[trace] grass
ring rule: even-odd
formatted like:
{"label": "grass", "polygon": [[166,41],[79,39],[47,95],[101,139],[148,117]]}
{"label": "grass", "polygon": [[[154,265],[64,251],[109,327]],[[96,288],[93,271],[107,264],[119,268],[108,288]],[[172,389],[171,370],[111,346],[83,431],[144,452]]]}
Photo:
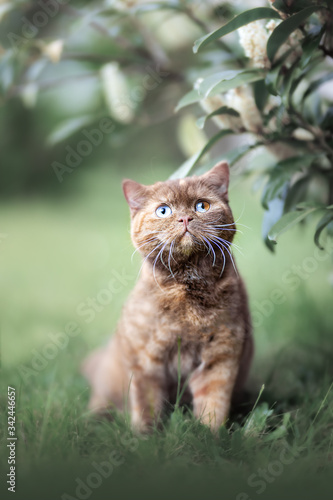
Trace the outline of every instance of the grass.
{"label": "grass", "polygon": [[[317,261],[317,268],[311,271],[307,259],[316,255],[310,231],[296,230],[282,239],[274,257],[263,246],[260,235],[261,210],[248,184],[239,184],[231,193],[231,202],[236,218],[241,214],[241,222],[249,227],[238,239],[245,255],[237,255],[237,261],[248,287],[252,310],[257,320],[255,331],[256,355],[247,394],[243,403],[235,407],[227,426],[221,429],[217,438],[179,407],[165,420],[163,429],[156,429],[150,436],[133,436],[127,417],[119,416],[112,422],[90,418],[86,409],[90,389],[78,372],[82,359],[94,347],[104,342],[115,326],[123,303],[135,281],[139,266],[138,259],[131,264],[132,247],[130,242],[128,213],[119,188],[122,174],[111,173],[102,166],[92,171],[83,171],[68,179],[67,189],[73,194],[59,198],[38,198],[8,202],[1,207],[1,232],[7,234],[0,247],[0,269],[3,285],[0,297],[1,333],[1,363],[0,404],[2,408],[0,426],[1,498],[6,497],[5,475],[8,469],[6,397],[7,385],[17,388],[17,498],[157,498],[208,497],[246,500],[256,498],[312,498],[316,494],[325,499],[331,493],[333,420],[332,358],[333,354],[332,333],[333,316],[331,289],[327,279],[330,260]],[[78,314],[77,307],[89,297],[96,297],[109,281],[114,269],[125,269],[129,277],[121,289],[90,323]],[[52,335],[62,332],[70,321],[78,324],[81,333],[68,339],[67,347],[53,350],[53,359],[45,360],[43,353]],[[167,177],[169,168],[156,168],[144,177],[129,173],[124,174],[148,182]],[[32,372],[32,361],[43,356],[45,366]],[[294,266],[301,266],[304,276],[297,281]],[[293,273],[293,286],[283,278],[283,273]],[[274,304],[272,298],[278,289],[281,303]]]}

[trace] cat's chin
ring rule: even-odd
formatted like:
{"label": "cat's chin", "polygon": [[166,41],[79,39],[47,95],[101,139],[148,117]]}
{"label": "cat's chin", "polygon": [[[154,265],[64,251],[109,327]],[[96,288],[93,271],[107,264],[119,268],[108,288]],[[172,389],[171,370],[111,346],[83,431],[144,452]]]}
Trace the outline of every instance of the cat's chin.
{"label": "cat's chin", "polygon": [[192,235],[188,232],[186,232],[181,238],[178,244],[178,249],[183,255],[188,256],[192,254],[194,250],[194,244]]}

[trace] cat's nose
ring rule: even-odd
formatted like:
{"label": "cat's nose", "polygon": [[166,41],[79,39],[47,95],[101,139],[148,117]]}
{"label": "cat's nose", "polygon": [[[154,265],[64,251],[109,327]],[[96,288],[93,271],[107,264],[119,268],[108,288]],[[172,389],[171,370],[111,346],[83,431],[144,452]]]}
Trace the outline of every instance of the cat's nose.
{"label": "cat's nose", "polygon": [[188,225],[191,220],[193,220],[193,217],[187,216],[183,216],[177,220],[179,221],[177,222],[183,222],[185,229],[187,229]]}

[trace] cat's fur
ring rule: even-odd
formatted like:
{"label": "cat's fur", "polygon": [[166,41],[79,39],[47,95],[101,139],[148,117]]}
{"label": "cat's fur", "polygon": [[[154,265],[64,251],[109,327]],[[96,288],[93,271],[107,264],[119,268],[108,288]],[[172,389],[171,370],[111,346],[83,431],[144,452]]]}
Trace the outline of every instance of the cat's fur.
{"label": "cat's fur", "polygon": [[[97,412],[113,405],[119,409],[129,408],[133,425],[143,431],[160,416],[165,402],[174,399],[177,387],[177,354],[180,341],[182,383],[188,380],[184,398],[193,404],[194,415],[215,430],[227,419],[232,395],[241,389],[247,376],[252,356],[253,346],[249,312],[245,287],[234,266],[230,255],[235,226],[228,200],[229,168],[224,161],[202,176],[167,181],[145,186],[129,180],[123,181],[123,190],[131,210],[131,231],[133,243],[145,258],[140,277],[125,306],[116,332],[106,348],[95,351],[85,362],[83,371],[93,387],[89,407]],[[167,204],[173,211],[168,218],[159,218],[154,211],[162,204]],[[210,202],[210,209],[204,213],[194,211],[198,200]]]}

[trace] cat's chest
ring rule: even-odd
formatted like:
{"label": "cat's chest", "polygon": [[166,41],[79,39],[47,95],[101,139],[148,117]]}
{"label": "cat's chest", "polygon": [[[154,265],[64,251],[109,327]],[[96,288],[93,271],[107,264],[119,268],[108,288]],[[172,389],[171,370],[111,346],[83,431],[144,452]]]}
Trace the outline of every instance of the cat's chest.
{"label": "cat's chest", "polygon": [[183,346],[178,344],[173,346],[168,352],[165,359],[165,364],[168,375],[175,379],[177,378],[179,369],[182,377],[187,377],[195,369],[200,365],[201,361],[201,351],[202,347],[201,343],[195,343],[191,342],[189,343],[184,343]]}
{"label": "cat's chest", "polygon": [[205,288],[204,283],[201,288],[191,288],[187,286],[179,287],[168,290],[161,296],[157,300],[157,307],[160,312],[159,317],[160,326],[164,328],[172,325],[183,334],[188,330],[196,330],[200,331],[210,325],[215,324],[218,319],[223,319],[225,307],[222,302]]}

